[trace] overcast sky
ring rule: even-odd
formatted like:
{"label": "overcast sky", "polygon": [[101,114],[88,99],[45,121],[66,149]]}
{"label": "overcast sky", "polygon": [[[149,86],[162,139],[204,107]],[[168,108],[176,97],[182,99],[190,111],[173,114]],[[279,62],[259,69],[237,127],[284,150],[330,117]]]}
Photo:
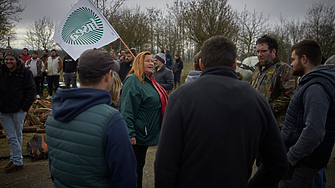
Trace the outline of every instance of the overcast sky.
{"label": "overcast sky", "polygon": [[[334,0],[265,0],[228,0],[228,2],[232,7],[240,12],[243,10],[246,4],[248,10],[251,11],[255,10],[259,12],[263,12],[264,15],[269,15],[270,17],[268,23],[275,24],[278,19],[279,14],[281,13],[289,19],[298,19],[303,20],[307,9],[315,3],[321,2],[335,4]],[[17,34],[16,39],[11,41],[11,46],[17,48],[21,48],[25,47],[25,43],[23,39],[26,32],[27,27],[37,19],[47,16],[51,18],[58,23],[59,23],[70,10],[72,6],[78,2],[78,0],[21,0],[21,4],[26,5],[26,9],[24,11],[21,15],[22,20],[17,24],[16,29]],[[138,5],[142,8],[155,6],[155,7],[163,9],[166,7],[166,4],[172,4],[173,0],[126,0],[126,6],[131,7]]]}

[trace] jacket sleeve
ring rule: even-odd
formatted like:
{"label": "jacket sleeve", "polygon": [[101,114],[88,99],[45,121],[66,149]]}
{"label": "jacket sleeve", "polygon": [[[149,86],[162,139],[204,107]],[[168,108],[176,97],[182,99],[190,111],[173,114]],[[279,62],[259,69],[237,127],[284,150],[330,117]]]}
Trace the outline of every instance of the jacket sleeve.
{"label": "jacket sleeve", "polygon": [[137,181],[137,173],[136,175],[137,164],[135,156],[128,136],[128,132],[126,124],[124,120],[121,115],[115,114],[110,120],[106,128],[104,136],[106,162],[109,169],[112,187],[117,188],[135,188]]}
{"label": "jacket sleeve", "polygon": [[[269,117],[267,121],[267,128],[265,132],[264,136],[260,141],[259,149],[258,150],[262,163],[253,177],[249,180],[247,188],[263,188],[274,187],[282,178],[286,173],[289,166],[284,146],[276,120],[272,113],[265,115],[265,116]],[[271,112],[269,108],[267,111]]]}
{"label": "jacket sleeve", "polygon": [[[45,66],[43,61],[41,59],[41,72],[43,73],[45,70]],[[43,82],[43,81],[42,80],[42,82]]]}
{"label": "jacket sleeve", "polygon": [[58,73],[62,70],[63,66],[63,62],[61,58],[59,57],[58,56],[59,62]]}
{"label": "jacket sleeve", "polygon": [[167,72],[166,70],[165,77],[165,83],[160,85],[162,86],[165,90],[172,90],[173,88],[173,80],[172,73],[169,69]]}
{"label": "jacket sleeve", "polygon": [[155,187],[165,188],[169,188],[176,187],[177,177],[179,171],[179,167],[180,159],[182,151],[183,143],[183,123],[182,116],[180,110],[181,108],[178,102],[178,97],[172,93],[167,106],[164,117],[160,136],[156,153],[156,158],[154,163],[155,183]]}
{"label": "jacket sleeve", "polygon": [[323,141],[324,136],[326,132],[326,125],[327,113],[329,109],[330,105],[330,99],[327,94],[324,90],[322,86],[318,84],[314,84],[305,90],[303,98],[304,108],[304,113],[303,120],[306,126],[303,130],[298,140],[289,150],[287,154],[288,159],[290,164],[295,165],[298,161],[311,154],[316,147]]}
{"label": "jacket sleeve", "polygon": [[64,73],[66,68],[67,63],[66,58],[64,58],[63,65],[63,69],[62,67],[63,71]]}
{"label": "jacket sleeve", "polygon": [[32,73],[29,69],[25,68],[24,69],[24,86],[25,94],[22,105],[21,109],[26,112],[28,111],[33,102],[35,98],[35,92],[36,88],[34,80]]}
{"label": "jacket sleeve", "polygon": [[124,82],[124,85],[122,90],[121,107],[121,113],[126,122],[127,126],[128,126],[129,138],[136,137],[135,128],[135,123],[137,116],[141,103],[141,95],[138,87],[136,86],[135,79],[139,79],[135,76],[128,76]]}
{"label": "jacket sleeve", "polygon": [[277,78],[280,82],[282,89],[280,96],[273,100],[270,105],[271,105],[272,110],[276,117],[278,115],[276,114],[281,114],[286,110],[288,106],[295,89],[296,89],[297,85],[297,77],[292,75],[292,69],[287,65],[283,65],[286,67],[276,76],[280,78]]}
{"label": "jacket sleeve", "polygon": [[182,71],[183,67],[183,61],[180,59],[178,70],[177,72],[180,71]]}

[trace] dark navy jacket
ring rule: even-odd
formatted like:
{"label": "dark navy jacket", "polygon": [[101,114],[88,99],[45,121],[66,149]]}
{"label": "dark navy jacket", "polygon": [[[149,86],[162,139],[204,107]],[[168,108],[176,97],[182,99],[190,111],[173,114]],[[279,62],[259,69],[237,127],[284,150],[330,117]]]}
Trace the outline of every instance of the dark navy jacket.
{"label": "dark navy jacket", "polygon": [[322,65],[314,68],[313,70],[302,77],[298,87],[295,91],[290,103],[286,114],[283,128],[281,134],[287,150],[288,150],[287,157],[291,165],[303,164],[312,168],[321,168],[325,167],[329,160],[334,143],[335,137],[335,72],[334,65]]}

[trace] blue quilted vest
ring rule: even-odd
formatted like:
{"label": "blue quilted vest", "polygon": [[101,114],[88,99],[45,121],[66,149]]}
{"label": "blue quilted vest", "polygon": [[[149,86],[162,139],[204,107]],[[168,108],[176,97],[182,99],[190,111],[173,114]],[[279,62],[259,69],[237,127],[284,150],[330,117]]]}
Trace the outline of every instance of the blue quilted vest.
{"label": "blue quilted vest", "polygon": [[333,84],[328,80],[322,77],[314,77],[307,82],[299,86],[296,90],[292,98],[287,111],[284,124],[285,126],[282,133],[283,140],[287,150],[297,142],[305,126],[306,126],[303,121],[304,110],[303,99],[303,95],[306,89],[310,86],[314,84],[318,84],[322,86],[326,91],[331,102],[330,107],[327,113],[326,128],[326,133],[323,140],[319,145],[312,153],[301,160],[298,163],[314,168],[322,168],[326,166],[328,162],[334,145],[335,135],[335,89]]}
{"label": "blue quilted vest", "polygon": [[46,134],[47,132],[48,145],[51,163],[51,175],[53,175],[55,187],[110,187],[110,175],[106,161],[103,140],[105,129],[110,119],[119,112],[106,104],[101,104],[90,108],[80,114],[71,121],[67,123],[61,122],[54,119],[52,112],[50,114],[47,121]]}

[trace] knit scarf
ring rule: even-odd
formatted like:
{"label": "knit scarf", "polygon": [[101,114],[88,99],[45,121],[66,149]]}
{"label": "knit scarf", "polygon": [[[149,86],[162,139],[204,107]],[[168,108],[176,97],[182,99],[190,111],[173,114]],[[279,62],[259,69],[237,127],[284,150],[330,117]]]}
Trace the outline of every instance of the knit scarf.
{"label": "knit scarf", "polygon": [[152,74],[149,75],[149,79],[152,83],[152,84],[158,93],[160,98],[161,104],[161,126],[163,122],[163,119],[166,107],[167,106],[168,96],[164,88],[161,86],[153,79]]}

